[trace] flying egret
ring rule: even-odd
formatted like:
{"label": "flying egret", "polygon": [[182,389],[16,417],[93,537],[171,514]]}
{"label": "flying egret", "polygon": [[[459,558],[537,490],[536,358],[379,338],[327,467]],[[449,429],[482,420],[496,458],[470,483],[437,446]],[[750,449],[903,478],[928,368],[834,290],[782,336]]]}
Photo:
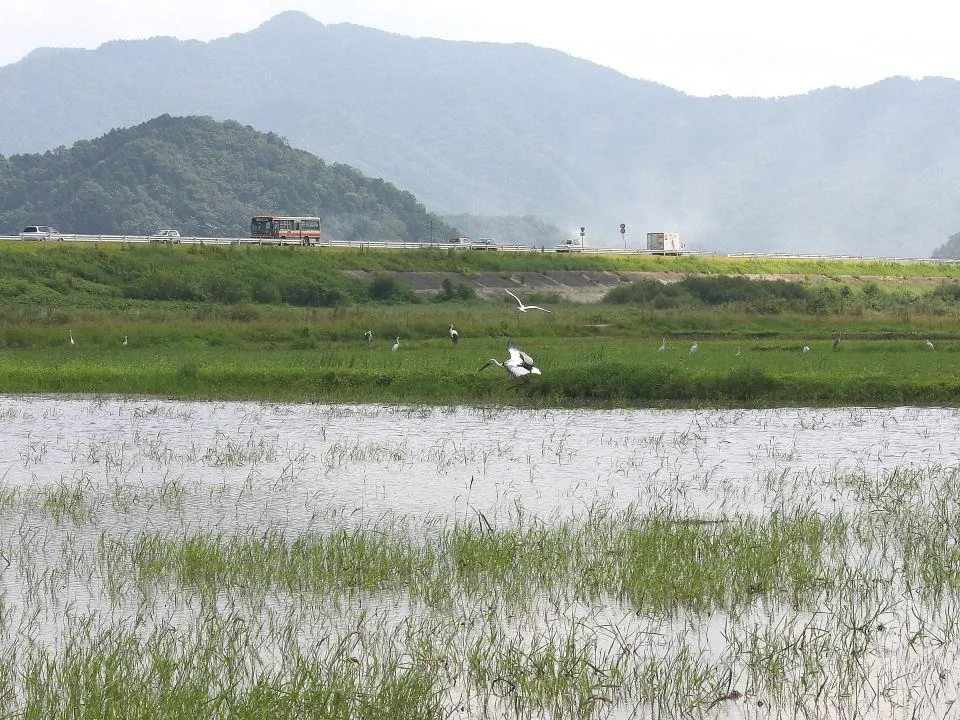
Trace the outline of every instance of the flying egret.
{"label": "flying egret", "polygon": [[454,328],[453,324],[451,324],[448,332],[451,339],[455,345],[458,341],[459,335],[458,331]]}
{"label": "flying egret", "polygon": [[806,345],[804,345],[801,351],[802,354],[806,354],[810,351],[810,347]]}
{"label": "flying egret", "polygon": [[658,348],[658,352],[663,352],[666,350],[665,339],[666,338],[662,338],[662,342],[660,347]]}
{"label": "flying egret", "polygon": [[68,330],[69,336],[69,344],[71,345],[75,345],[75,341],[73,336],[72,334],[72,330]]}
{"label": "flying egret", "polygon": [[510,357],[502,363],[494,358],[489,359],[479,370],[482,370],[489,366],[494,365],[504,368],[512,378],[517,379],[533,374],[540,375],[541,371],[536,367],[532,358],[524,352],[515,347],[512,341],[508,341],[508,350]]}
{"label": "flying egret", "polygon": [[935,349],[934,345],[928,338],[925,342],[927,347],[931,350]]}
{"label": "flying egret", "polygon": [[367,343],[371,343],[373,338],[373,336],[372,331],[368,330],[363,334]]}
{"label": "flying egret", "polygon": [[401,338],[397,337],[395,342],[392,347],[392,351],[396,351],[399,349],[400,343],[400,339]]}
{"label": "flying egret", "polygon": [[833,347],[834,349],[838,348],[839,345],[841,340],[842,331],[838,331],[838,332],[833,342]]}
{"label": "flying egret", "polygon": [[529,310],[540,310],[544,312],[550,313],[551,311],[546,309],[539,306],[531,305],[526,305],[522,302],[520,298],[510,291],[506,290],[507,294],[511,295],[515,299],[518,304],[517,308],[519,312],[526,312]]}
{"label": "flying egret", "polygon": [[696,342],[695,341],[689,350],[689,354],[693,354],[697,352],[698,350],[698,343]]}

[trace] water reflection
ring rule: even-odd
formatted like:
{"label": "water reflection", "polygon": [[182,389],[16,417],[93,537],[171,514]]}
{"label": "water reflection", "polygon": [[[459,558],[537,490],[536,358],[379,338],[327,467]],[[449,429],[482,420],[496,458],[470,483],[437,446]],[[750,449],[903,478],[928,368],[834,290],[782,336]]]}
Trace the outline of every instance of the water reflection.
{"label": "water reflection", "polygon": [[179,524],[224,528],[277,522],[294,532],[333,516],[359,523],[386,514],[461,518],[481,511],[491,519],[518,506],[545,518],[567,516],[599,502],[610,505],[666,505],[706,518],[730,511],[766,513],[773,507],[850,502],[837,491],[835,478],[846,473],[875,473],[884,468],[958,464],[960,413],[952,408],[713,410],[537,410],[356,405],[286,405],[165,401],[114,398],[0,397],[0,466],[6,488],[79,487],[111,496],[106,508],[117,512],[118,522],[160,522],[161,516],[123,518],[125,493],[156,494],[158,508],[170,506]]}

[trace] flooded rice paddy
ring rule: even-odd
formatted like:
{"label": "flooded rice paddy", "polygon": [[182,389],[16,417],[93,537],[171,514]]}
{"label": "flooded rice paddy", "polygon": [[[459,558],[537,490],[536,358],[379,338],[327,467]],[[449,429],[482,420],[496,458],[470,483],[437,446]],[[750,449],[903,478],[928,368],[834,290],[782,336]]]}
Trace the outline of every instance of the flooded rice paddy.
{"label": "flooded rice paddy", "polygon": [[957,619],[960,579],[960,411],[938,408],[612,411],[175,402],[121,398],[0,397],[0,611],[0,703],[7,713],[72,717],[70,702],[130,716],[411,717],[757,717],[960,717],[960,623]]}

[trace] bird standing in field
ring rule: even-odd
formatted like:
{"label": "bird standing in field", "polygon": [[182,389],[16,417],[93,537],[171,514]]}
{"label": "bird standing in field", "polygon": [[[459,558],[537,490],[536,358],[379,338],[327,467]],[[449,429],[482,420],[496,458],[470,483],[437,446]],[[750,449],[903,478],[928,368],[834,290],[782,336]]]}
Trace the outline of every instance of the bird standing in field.
{"label": "bird standing in field", "polygon": [[658,352],[662,352],[666,351],[665,338],[662,338],[662,342],[660,347],[658,348]]}
{"label": "bird standing in field", "polygon": [[841,339],[842,331],[838,331],[838,332],[834,339],[833,344],[833,349],[837,349],[841,341]]}
{"label": "bird standing in field", "polygon": [[75,345],[75,340],[72,334],[72,330],[68,330],[69,338],[69,343],[71,346]]}
{"label": "bird standing in field", "polygon": [[741,350],[742,350],[741,346],[738,346],[736,356],[741,356]]}
{"label": "bird standing in field", "polygon": [[453,343],[457,343],[459,339],[459,335],[458,331],[454,328],[453,324],[451,324],[448,332],[451,339]]}
{"label": "bird standing in field", "polygon": [[492,365],[504,368],[505,370],[512,378],[517,379],[533,374],[540,375],[541,371],[536,367],[532,358],[524,352],[515,347],[512,341],[508,341],[508,350],[510,357],[502,363],[494,358],[489,359],[480,369],[481,370]]}
{"label": "bird standing in field", "polygon": [[373,336],[372,331],[368,330],[364,333],[364,335],[365,339],[368,344],[372,342]]}
{"label": "bird standing in field", "polygon": [[128,336],[124,335],[126,336],[123,336],[122,344],[123,346],[127,346],[128,344]]}
{"label": "bird standing in field", "polygon": [[810,347],[806,345],[804,345],[801,351],[802,354],[807,354],[809,351],[810,353]]}
{"label": "bird standing in field", "polygon": [[935,348],[934,344],[928,338],[925,342],[927,347],[931,350],[934,350]]}
{"label": "bird standing in field", "polygon": [[400,339],[401,338],[397,337],[395,342],[392,347],[392,351],[396,351],[399,349],[400,343]]}
{"label": "bird standing in field", "polygon": [[698,343],[694,342],[692,346],[691,346],[689,350],[689,354],[695,354],[698,350]]}
{"label": "bird standing in field", "polygon": [[525,305],[520,298],[510,291],[506,290],[507,294],[514,298],[518,304],[517,311],[526,313],[529,310],[539,310],[545,312],[550,313],[551,311],[536,305]]}

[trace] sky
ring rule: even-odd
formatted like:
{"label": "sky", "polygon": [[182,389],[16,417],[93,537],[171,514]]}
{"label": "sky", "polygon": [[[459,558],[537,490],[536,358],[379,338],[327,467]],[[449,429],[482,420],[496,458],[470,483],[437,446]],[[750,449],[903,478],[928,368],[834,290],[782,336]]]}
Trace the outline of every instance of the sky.
{"label": "sky", "polygon": [[173,0],[146,3],[105,0],[0,0],[0,67],[14,63],[38,47],[94,48],[110,40],[167,36],[205,41],[251,30],[284,10],[299,10],[325,24],[346,22],[408,36],[505,43],[520,42],[554,49],[614,69],[630,77],[654,81],[696,96],[722,95],[772,97],[796,95],[829,86],[862,87],[891,76],[960,78],[960,55],[955,46],[956,29],[944,0],[913,0],[910,4],[855,0],[808,0],[783,3],[769,0],[668,0],[633,4],[628,0],[485,0],[476,3],[451,0]]}

